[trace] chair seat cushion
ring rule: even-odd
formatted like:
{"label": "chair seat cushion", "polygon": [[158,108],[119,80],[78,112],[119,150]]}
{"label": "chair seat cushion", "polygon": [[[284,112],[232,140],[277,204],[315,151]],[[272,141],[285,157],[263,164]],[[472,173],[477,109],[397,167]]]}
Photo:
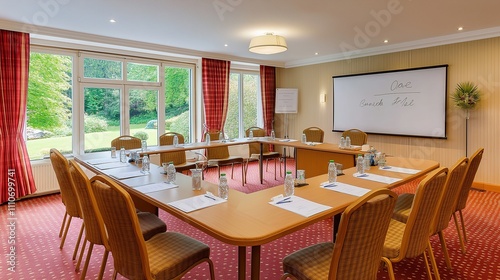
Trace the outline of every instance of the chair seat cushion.
{"label": "chair seat cushion", "polygon": [[406,224],[393,219],[391,219],[389,227],[384,244],[383,252],[383,256],[392,259],[399,257],[404,232]]}
{"label": "chair seat cushion", "polygon": [[406,223],[407,220],[410,213],[414,198],[415,194],[405,193],[398,196],[392,218],[401,222]]}
{"label": "chair seat cushion", "polygon": [[226,165],[236,163],[243,163],[243,158],[241,157],[235,156],[231,156],[227,158],[217,159],[212,159],[208,160],[208,164],[209,166]]}
{"label": "chair seat cushion", "polygon": [[313,245],[295,252],[284,258],[283,263],[283,268],[284,272],[294,275],[298,279],[328,279],[328,276],[333,253],[334,243],[326,242]]}
{"label": "chair seat cushion", "polygon": [[167,228],[166,224],[159,218],[155,215],[149,212],[138,212],[137,214],[140,226],[141,229],[143,234],[144,240],[148,240],[152,238],[154,235],[165,232]]}
{"label": "chair seat cushion", "polygon": [[205,244],[188,236],[175,232],[167,232],[158,234],[146,242],[149,259],[151,273],[153,279],[172,279],[179,275],[193,264],[204,259],[208,259],[210,255],[210,248]]}

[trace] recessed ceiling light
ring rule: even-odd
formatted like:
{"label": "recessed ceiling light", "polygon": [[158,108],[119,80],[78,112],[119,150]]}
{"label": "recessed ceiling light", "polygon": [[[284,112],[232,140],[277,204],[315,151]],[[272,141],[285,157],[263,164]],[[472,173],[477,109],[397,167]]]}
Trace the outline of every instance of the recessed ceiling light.
{"label": "recessed ceiling light", "polygon": [[389,41],[387,39],[382,42],[387,43],[389,42]]}
{"label": "recessed ceiling light", "polygon": [[458,31],[462,31],[463,29],[463,27],[458,27]]}
{"label": "recessed ceiling light", "polygon": [[228,47],[228,44],[224,44],[225,47]]}
{"label": "recessed ceiling light", "polygon": [[320,53],[316,52],[315,51],[315,55],[318,55]]}
{"label": "recessed ceiling light", "polygon": [[109,22],[112,23],[116,23],[116,20],[114,19],[110,19]]}

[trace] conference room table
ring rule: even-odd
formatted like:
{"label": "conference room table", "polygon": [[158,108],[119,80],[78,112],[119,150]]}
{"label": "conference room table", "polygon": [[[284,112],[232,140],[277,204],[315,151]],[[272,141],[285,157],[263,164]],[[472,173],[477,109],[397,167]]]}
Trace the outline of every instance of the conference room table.
{"label": "conference room table", "polygon": [[[212,141],[208,144],[201,142],[181,144],[176,147],[172,145],[155,146],[149,147],[145,151],[137,150],[140,155],[150,154],[158,154],[179,151],[199,150],[218,147],[240,145],[254,143],[260,143],[261,159],[262,157],[263,145],[270,144],[278,146],[294,148],[294,153],[295,163],[294,170],[298,169],[305,170],[307,176],[311,177],[327,173],[327,168],[329,160],[333,160],[337,163],[342,164],[344,168],[349,168],[355,166],[356,156],[361,153],[364,154],[364,151],[360,151],[361,147],[350,149],[339,149],[338,144],[326,143],[321,143],[309,142],[303,143],[294,139],[287,139],[277,138],[273,140],[269,137],[254,137],[252,138],[238,138],[222,141],[220,140]],[[259,171],[260,183],[263,184],[263,161],[259,161]],[[285,158],[284,163],[284,169],[287,170]],[[282,152],[285,156],[286,151]]]}
{"label": "conference room table", "polygon": [[[261,246],[320,221],[342,213],[344,209],[358,198],[359,193],[341,192],[341,187],[319,187],[328,179],[326,174],[307,179],[308,186],[296,188],[292,203],[278,204],[273,199],[283,194],[283,185],[247,194],[230,188],[227,201],[189,212],[184,211],[173,205],[181,200],[202,197],[208,192],[217,195],[217,185],[202,180],[202,190],[192,190],[191,177],[177,172],[176,184],[178,187],[157,191],[143,191],[141,187],[164,182],[167,176],[161,173],[163,169],[153,163],[149,174],[136,175],[139,167],[132,163],[123,164],[118,168],[101,168],[110,157],[109,151],[76,156],[75,159],[83,166],[95,173],[108,175],[129,192],[136,202],[140,201],[138,208],[147,205],[151,208],[159,208],[215,238],[227,244],[238,246],[238,279],[246,279],[246,249],[251,247],[251,279],[260,279],[260,256]],[[338,176],[338,186],[345,184],[366,191],[382,188],[394,188],[418,178],[439,167],[439,163],[430,160],[387,157],[387,163],[390,168],[382,170],[375,166],[368,170],[368,177],[355,177],[355,168],[344,169],[344,175]],[[305,203],[306,209],[312,205],[320,206],[321,211],[314,212],[307,215],[283,207],[292,207],[297,202]],[[371,176],[383,180],[371,181]],[[136,174],[132,177],[123,179],[128,174]],[[117,161],[110,163],[118,165]]]}

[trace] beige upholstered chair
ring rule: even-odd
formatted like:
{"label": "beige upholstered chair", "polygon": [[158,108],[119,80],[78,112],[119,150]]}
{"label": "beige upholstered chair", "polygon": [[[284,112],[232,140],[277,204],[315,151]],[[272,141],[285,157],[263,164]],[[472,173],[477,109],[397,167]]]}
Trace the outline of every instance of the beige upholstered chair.
{"label": "beige upholstered chair", "polygon": [[384,246],[383,253],[388,270],[390,279],[394,279],[393,264],[401,261],[407,258],[414,258],[423,255],[429,279],[432,279],[432,275],[427,258],[426,250],[430,257],[434,273],[437,279],[439,279],[439,274],[437,266],[429,239],[432,223],[436,215],[439,204],[440,195],[445,184],[447,177],[448,169],[445,167],[441,167],[427,175],[420,183],[416,191],[414,201],[406,223],[391,219]]}
{"label": "beige upholstered chair", "polygon": [[[73,218],[82,218],[81,210],[77,195],[74,190],[73,183],[69,170],[69,162],[57,149],[53,148],[50,151],[50,158],[60,189],[63,204],[65,205],[65,213],[61,227],[59,237],[62,237],[60,245],[60,249],[62,249],[64,245],[71,222]],[[78,239],[73,254],[73,260],[75,260],[84,229],[84,223],[82,223]]]}
{"label": "beige upholstered chair", "polygon": [[351,129],[343,132],[342,135],[344,138],[348,136],[350,137],[351,141],[351,145],[361,146],[367,143],[367,137],[368,137],[366,133],[358,129]]}
{"label": "beige upholstered chair", "polygon": [[[218,170],[218,174],[220,178],[220,166],[231,165],[232,167],[231,179],[233,178],[234,168],[234,164],[241,164],[242,180],[242,185],[246,184],[245,183],[244,165],[244,158],[237,156],[230,156],[228,146],[218,146],[220,147],[206,148],[206,155],[208,162],[208,166],[217,166]],[[219,140],[219,131],[210,131],[212,132],[207,132],[210,136],[211,141]]]}
{"label": "beige upholstered chair", "polygon": [[[453,215],[454,220],[459,238],[460,243],[462,252],[464,253],[466,252],[465,245],[464,241],[467,241],[464,219],[463,220],[462,210],[465,209],[470,189],[474,180],[477,171],[479,166],[484,152],[484,148],[480,148],[470,157],[469,162],[469,166],[462,184],[458,197]],[[459,228],[459,224],[456,213],[459,212],[462,228],[463,238]]]}
{"label": "beige upholstered chair", "polygon": [[125,135],[123,135],[116,138],[111,141],[111,147],[115,147],[118,151],[122,147],[123,147],[127,150],[133,149],[137,149],[141,148],[141,139],[133,136]]}
{"label": "beige upholstered chair", "polygon": [[[186,157],[186,151],[175,151],[177,152],[160,153],[160,159],[161,163],[173,162],[177,172],[180,172],[191,169],[196,167],[194,162],[187,162]],[[173,139],[175,135],[177,135],[179,144],[184,144],[184,139],[183,135],[175,132],[167,132],[159,137],[159,141],[160,145],[173,145]]]}
{"label": "beige upholstered chair", "polygon": [[[277,162],[280,158],[280,154],[277,152],[269,151],[269,144],[263,144],[262,146],[263,152],[262,159],[266,161],[266,172],[268,169],[268,160],[274,160],[275,176],[275,181],[276,179]],[[260,143],[249,143],[249,157],[247,161],[258,160],[260,159]],[[246,130],[246,136],[249,136],[250,131],[252,131],[254,137],[262,137],[266,136],[265,130],[261,128],[257,127],[251,127]],[[281,167],[280,169],[280,175],[281,173]],[[245,168],[245,173],[247,171]],[[248,161],[247,163],[248,168]]]}
{"label": "beige upholstered chair", "polygon": [[125,190],[106,176],[98,175],[91,178],[91,188],[93,196],[104,221],[114,262],[114,280],[118,273],[128,279],[179,279],[190,270],[203,262],[207,262],[210,269],[211,279],[214,279],[213,263],[210,259],[210,248],[205,244],[185,235],[175,232],[165,232],[157,234],[147,241],[143,237],[132,198]]}
{"label": "beige upholstered chair", "polygon": [[342,215],[337,236],[336,243],[326,242],[310,246],[293,253],[284,258],[283,263],[284,274],[280,279],[355,279],[359,280],[368,279],[376,279],[382,256],[382,251],[385,238],[388,229],[397,195],[388,189],[378,189],[368,193],[350,205]]}
{"label": "beige upholstered chair", "polygon": [[[69,168],[74,184],[74,189],[78,197],[82,212],[85,226],[85,237],[77,265],[75,270],[79,270],[80,265],[87,242],[89,242],[89,247],[86,260],[81,275],[81,279],[85,279],[86,272],[89,264],[94,245],[102,245],[105,247],[101,265],[101,269],[99,274],[98,279],[102,279],[110,248],[107,239],[105,226],[100,212],[92,197],[90,187],[90,180],[75,160],[69,160]],[[147,212],[137,212],[137,214],[142,234],[145,240],[149,240],[155,235],[159,233],[165,232],[167,228],[165,223],[154,214]]]}
{"label": "beige upholstered chair", "polygon": [[[443,231],[447,228],[453,214],[460,189],[468,167],[468,159],[464,157],[457,161],[453,167],[449,170],[447,179],[444,187],[441,193],[437,214],[431,227],[431,235],[438,234],[445,259],[447,267],[451,269],[451,262],[449,256]],[[414,194],[405,193],[399,196],[396,205],[393,218],[399,221],[406,223],[414,198]]]}
{"label": "beige upholstered chair", "polygon": [[321,129],[317,127],[309,127],[303,130],[303,133],[304,135],[305,133],[307,142],[315,142],[322,143],[324,138],[324,131]]}

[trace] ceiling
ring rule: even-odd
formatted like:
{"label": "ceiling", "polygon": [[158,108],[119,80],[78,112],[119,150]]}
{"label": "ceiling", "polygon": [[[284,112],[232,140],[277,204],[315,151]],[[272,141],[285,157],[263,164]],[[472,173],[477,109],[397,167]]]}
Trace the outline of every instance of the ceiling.
{"label": "ceiling", "polygon": [[[500,1],[484,0],[387,0],[383,1],[361,0],[213,0],[206,1],[194,0],[88,0],[84,1],[66,0],[0,0],[0,28],[30,32],[35,39],[39,36],[52,36],[97,43],[104,43],[196,57],[206,57],[261,64],[289,67],[318,63],[354,57],[425,47],[484,38],[500,36]],[[250,38],[270,32],[286,37],[288,47],[287,52],[271,55],[261,55],[248,52]],[[110,23],[109,19],[115,19],[116,23]],[[463,30],[457,31],[461,25]]]}

